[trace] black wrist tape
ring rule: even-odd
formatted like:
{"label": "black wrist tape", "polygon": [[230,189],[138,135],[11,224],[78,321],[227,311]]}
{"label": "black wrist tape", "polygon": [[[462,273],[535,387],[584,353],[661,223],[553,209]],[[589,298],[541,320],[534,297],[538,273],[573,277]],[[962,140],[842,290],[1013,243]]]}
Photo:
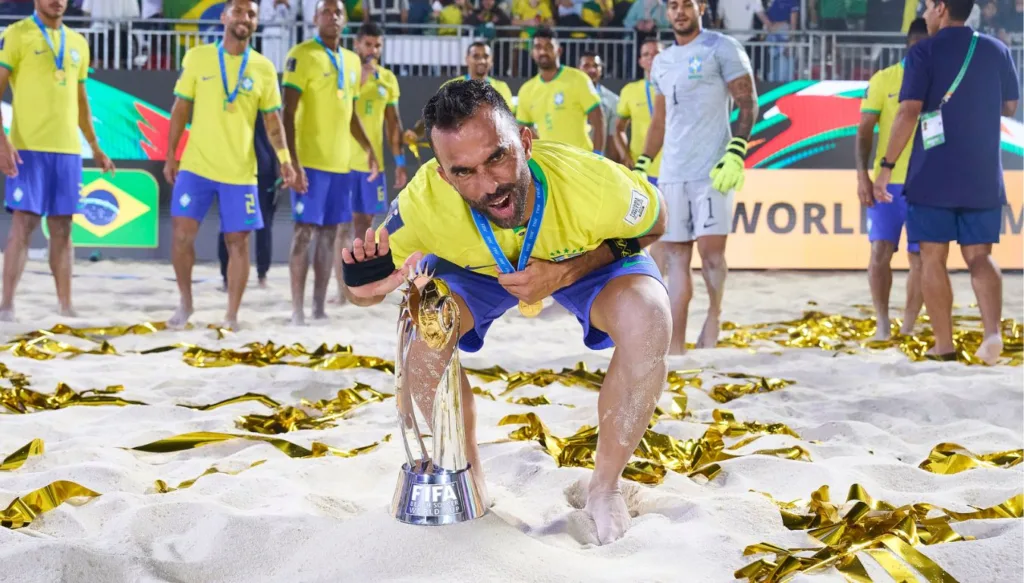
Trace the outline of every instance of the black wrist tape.
{"label": "black wrist tape", "polygon": [[727,147],[727,152],[735,154],[744,159],[745,159],[747,147],[747,140],[741,137],[733,137],[730,141]]}
{"label": "black wrist tape", "polygon": [[630,239],[613,239],[605,240],[605,244],[610,248],[616,261],[628,257],[635,255],[641,251],[641,247],[638,239],[632,238]]}
{"label": "black wrist tape", "polygon": [[385,279],[395,271],[391,250],[386,255],[351,264],[342,262],[344,284],[349,287],[358,287]]}

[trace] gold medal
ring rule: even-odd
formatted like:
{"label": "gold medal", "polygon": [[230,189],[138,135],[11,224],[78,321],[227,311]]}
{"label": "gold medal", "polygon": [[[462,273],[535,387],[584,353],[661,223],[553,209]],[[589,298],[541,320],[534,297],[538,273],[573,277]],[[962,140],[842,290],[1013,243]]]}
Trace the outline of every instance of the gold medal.
{"label": "gold medal", "polygon": [[65,70],[59,69],[54,72],[54,77],[57,82],[61,83],[65,82],[66,75]]}
{"label": "gold medal", "polygon": [[225,108],[228,113],[234,113],[235,111],[235,103],[233,102],[228,102],[225,107]]}
{"label": "gold medal", "polygon": [[518,309],[522,315],[528,318],[532,318],[539,315],[543,309],[543,303],[539,301],[535,303],[528,304],[521,300],[518,305]]}
{"label": "gold medal", "polygon": [[342,89],[338,89],[337,92],[337,96],[339,100],[343,100],[345,96],[345,91]]}

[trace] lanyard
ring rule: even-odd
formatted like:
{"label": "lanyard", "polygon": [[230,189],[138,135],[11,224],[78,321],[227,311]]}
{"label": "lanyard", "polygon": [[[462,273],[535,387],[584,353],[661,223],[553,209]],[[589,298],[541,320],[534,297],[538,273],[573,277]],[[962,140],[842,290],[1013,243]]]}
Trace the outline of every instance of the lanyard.
{"label": "lanyard", "polygon": [[649,80],[645,78],[645,93],[649,115],[653,118],[653,105],[650,90],[651,84]]}
{"label": "lanyard", "polygon": [[52,54],[54,55],[56,68],[59,72],[64,69],[64,62],[66,34],[64,26],[60,25],[60,46],[59,51],[55,49],[53,41],[48,33],[47,28],[39,17],[37,13],[33,13],[33,20],[43,35]]}
{"label": "lanyard", "polygon": [[[535,195],[534,208],[528,223],[523,245],[518,261],[518,270],[523,270],[526,266],[537,240],[544,213],[546,198],[544,187],[534,176]],[[486,244],[499,269],[503,273],[511,273],[517,270],[506,257],[496,239],[490,222],[484,215],[475,209],[471,209],[472,214],[478,231]]]}
{"label": "lanyard", "polygon": [[242,61],[239,70],[234,90],[228,91],[228,82],[225,61],[225,51],[222,43],[218,43],[218,56],[222,83],[226,97],[226,103],[230,105],[237,99],[238,94],[249,57],[250,47],[246,46],[242,56]]}
{"label": "lanyard", "polygon": [[958,74],[944,96],[940,104],[940,107],[948,102],[961,82],[967,70],[974,53],[978,37],[978,33],[974,32],[971,39],[967,54]]}
{"label": "lanyard", "polygon": [[344,63],[339,51],[333,50],[327,47],[318,35],[314,40],[323,47],[329,57],[332,64],[338,75],[337,80],[337,88],[339,92],[344,91]]}

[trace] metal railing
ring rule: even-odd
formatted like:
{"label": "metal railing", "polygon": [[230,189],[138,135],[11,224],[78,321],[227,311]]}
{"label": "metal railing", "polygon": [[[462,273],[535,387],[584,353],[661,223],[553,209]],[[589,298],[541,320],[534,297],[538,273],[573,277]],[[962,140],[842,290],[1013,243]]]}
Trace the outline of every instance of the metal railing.
{"label": "metal railing", "polygon": [[[800,79],[821,80],[865,80],[881,68],[898,62],[905,54],[904,35],[897,33],[798,31],[768,35],[761,31],[730,31],[742,40],[759,80],[782,82]],[[529,37],[522,27],[489,27],[485,30],[464,26],[395,23],[383,25],[386,36],[381,61],[399,75],[428,75],[453,76],[464,72],[464,57],[469,44],[478,39],[488,40],[493,50],[495,75],[520,78],[533,76],[538,72],[529,52]],[[105,21],[67,17],[67,25],[85,35],[92,53],[92,66],[103,69],[177,70],[186,51],[193,46],[217,41],[223,32],[221,22],[160,19]],[[640,39],[635,31],[618,28],[556,28],[563,51],[562,62],[575,66],[584,52],[600,54],[605,64],[606,78],[635,79],[641,75],[637,62]],[[297,22],[272,22],[261,25],[253,36],[253,46],[282,69],[289,48],[314,34],[308,24]],[[1011,49],[1017,67],[1024,67],[1024,46],[1015,39]],[[343,37],[343,45],[351,49],[355,39],[353,27]],[[671,43],[672,31],[660,31],[660,40]],[[12,21],[0,21],[0,29]]]}

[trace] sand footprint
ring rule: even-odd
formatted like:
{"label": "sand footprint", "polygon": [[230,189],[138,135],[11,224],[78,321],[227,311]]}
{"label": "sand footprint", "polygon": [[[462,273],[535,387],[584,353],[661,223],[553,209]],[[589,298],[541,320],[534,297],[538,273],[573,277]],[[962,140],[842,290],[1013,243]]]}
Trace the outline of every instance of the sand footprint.
{"label": "sand footprint", "polygon": [[[600,545],[597,534],[597,527],[592,517],[583,510],[586,506],[589,483],[589,478],[582,478],[567,487],[564,491],[567,500],[574,509],[566,518],[566,529],[568,534],[582,545]],[[622,494],[631,517],[634,518],[643,513],[644,499],[643,489],[637,484],[630,482],[621,482],[620,485]]]}

